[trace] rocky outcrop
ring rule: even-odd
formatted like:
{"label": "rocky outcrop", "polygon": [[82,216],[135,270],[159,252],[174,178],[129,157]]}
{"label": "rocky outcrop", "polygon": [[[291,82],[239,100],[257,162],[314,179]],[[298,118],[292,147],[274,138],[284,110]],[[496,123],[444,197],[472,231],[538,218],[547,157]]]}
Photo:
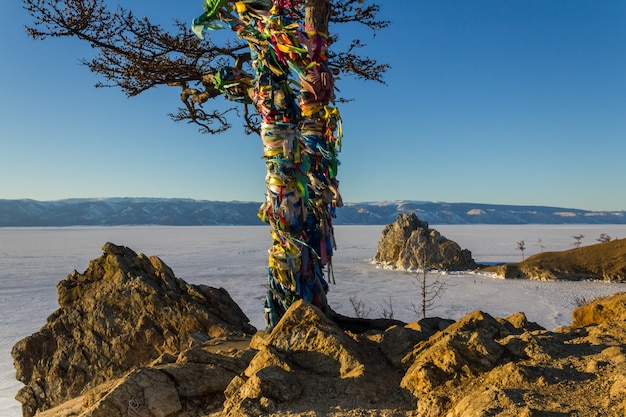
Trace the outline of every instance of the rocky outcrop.
{"label": "rocky outcrop", "polygon": [[572,314],[573,318],[572,327],[583,327],[591,325],[608,324],[617,321],[626,322],[626,292],[621,292],[610,296],[590,301],[589,303],[574,310]]}
{"label": "rocky outcrop", "polygon": [[82,274],[75,271],[57,285],[60,309],[53,313],[40,331],[18,342],[12,351],[18,379],[26,385],[18,394],[18,400],[22,403],[25,417],[53,407],[105,382],[121,377],[134,368],[151,362],[165,354],[178,352],[208,340],[255,332],[248,319],[224,289],[217,289],[199,285],[190,285],[175,276],[172,270],[157,257],[147,257],[128,248],[107,243],[102,256],[90,262],[88,269]]}
{"label": "rocky outcrop", "polygon": [[224,392],[232,380],[246,368],[255,352],[249,348],[250,337],[246,336],[239,337],[229,336],[215,338],[176,354],[165,354],[151,363],[134,368],[119,378],[110,380],[95,387],[85,389],[80,396],[45,411],[37,413],[37,417],[116,417],[139,416],[160,417],[181,416],[179,417],[204,416],[221,411],[225,399]]}
{"label": "rocky outcrop", "polygon": [[486,271],[490,271],[495,272],[499,276],[506,279],[527,279],[527,277],[521,270],[518,265],[514,264],[503,264],[501,265],[493,266],[482,270]]}
{"label": "rocky outcrop", "polygon": [[626,281],[626,239],[616,239],[611,241],[558,252],[545,252],[534,255],[517,264],[507,264],[484,268],[488,272],[494,272],[498,275],[505,278],[521,278],[537,280],[600,280],[622,282]]}
{"label": "rocky outcrop", "polygon": [[420,221],[415,213],[399,214],[395,222],[387,225],[384,229],[373,261],[403,269],[428,269],[451,270],[465,270],[477,268],[470,251],[462,248],[455,242],[446,238],[434,229],[430,229],[427,222]]}
{"label": "rocky outcrop", "polygon": [[[333,410],[354,408],[367,409],[407,407],[407,403],[386,400],[400,396],[403,391],[399,385],[399,372],[386,368],[384,358],[374,346],[360,342],[358,338],[344,332],[318,309],[302,301],[298,301],[290,308],[271,334],[258,333],[253,339],[250,346],[259,351],[242,375],[234,380],[227,390],[224,414],[228,416],[255,415],[271,415],[285,409],[304,411],[313,407],[322,415],[330,415]],[[381,384],[381,376],[393,379]]]}
{"label": "rocky outcrop", "polygon": [[[302,301],[295,302],[270,334],[262,331],[250,336],[245,333],[246,323],[233,324],[224,319],[187,339],[187,348],[180,335],[176,351],[166,349],[153,361],[128,368],[121,376],[101,377],[101,384],[85,383],[80,393],[55,407],[38,413],[37,417],[113,417],[142,416],[165,417],[325,416],[438,417],[578,415],[618,416],[626,413],[626,307],[626,292],[592,302],[572,312],[577,326],[547,331],[518,313],[506,318],[496,318],[483,311],[475,311],[457,321],[430,318],[407,324],[397,322],[384,330],[368,330],[362,333],[346,331],[316,308]],[[30,384],[24,392],[37,390],[47,395],[50,388],[74,384],[52,366],[45,372],[41,365],[26,361],[39,369],[37,385]],[[39,363],[52,363],[61,347],[40,349]],[[95,292],[79,296],[86,305],[99,306],[101,294]],[[98,355],[83,347],[83,355],[98,364]],[[130,304],[130,292],[119,294],[118,304]],[[146,303],[154,302],[169,286],[154,285],[160,289]],[[120,345],[118,352],[109,351],[112,356],[132,355]],[[104,255],[136,258],[123,248],[122,255]],[[91,366],[92,362],[86,359],[80,366]]]}

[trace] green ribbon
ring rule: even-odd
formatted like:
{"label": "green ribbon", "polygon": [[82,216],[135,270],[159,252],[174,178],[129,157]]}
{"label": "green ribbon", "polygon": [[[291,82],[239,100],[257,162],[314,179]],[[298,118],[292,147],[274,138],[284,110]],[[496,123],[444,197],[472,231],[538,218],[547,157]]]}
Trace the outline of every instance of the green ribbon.
{"label": "green ribbon", "polygon": [[228,6],[229,0],[205,0],[205,4],[204,7],[206,12],[192,21],[192,30],[200,39],[204,39],[202,34],[203,30],[214,30],[223,29],[226,27],[219,23],[214,22],[216,16],[219,12],[220,8]]}

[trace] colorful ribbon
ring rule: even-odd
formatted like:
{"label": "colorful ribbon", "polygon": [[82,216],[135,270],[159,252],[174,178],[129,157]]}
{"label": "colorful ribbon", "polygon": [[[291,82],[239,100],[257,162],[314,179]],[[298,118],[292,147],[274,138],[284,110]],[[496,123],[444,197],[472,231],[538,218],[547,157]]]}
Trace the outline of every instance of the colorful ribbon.
{"label": "colorful ribbon", "polygon": [[328,35],[307,29],[299,20],[303,14],[304,2],[300,0],[248,0],[244,1],[206,0],[204,14],[194,20],[192,30],[202,38],[202,31],[230,27],[242,39],[248,42],[251,53],[251,66],[255,74],[251,75],[238,68],[224,68],[218,71],[214,78],[215,87],[229,100],[253,104],[261,117],[261,136],[267,171],[266,178],[266,200],[259,209],[259,217],[270,225],[273,243],[269,250],[268,265],[268,292],[265,303],[267,330],[272,329],[294,300],[303,299],[326,311],[328,307],[326,296],[328,286],[323,272],[325,267],[332,278],[332,254],[336,247],[332,222],[335,208],[342,205],[336,177],[338,168],[337,154],[341,149],[342,132],[339,111],[334,105],[334,76],[339,71],[328,68],[326,52],[330,41]]}

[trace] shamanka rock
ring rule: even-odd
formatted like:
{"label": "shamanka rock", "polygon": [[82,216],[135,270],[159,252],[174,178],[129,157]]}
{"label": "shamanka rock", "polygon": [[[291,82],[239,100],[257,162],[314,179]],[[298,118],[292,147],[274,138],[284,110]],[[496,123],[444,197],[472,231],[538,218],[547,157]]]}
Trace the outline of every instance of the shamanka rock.
{"label": "shamanka rock", "polygon": [[455,242],[446,238],[434,229],[430,229],[427,222],[420,221],[415,213],[398,215],[395,222],[387,225],[383,230],[374,259],[374,261],[402,269],[428,269],[451,270],[465,270],[477,268],[470,251],[462,248]]}

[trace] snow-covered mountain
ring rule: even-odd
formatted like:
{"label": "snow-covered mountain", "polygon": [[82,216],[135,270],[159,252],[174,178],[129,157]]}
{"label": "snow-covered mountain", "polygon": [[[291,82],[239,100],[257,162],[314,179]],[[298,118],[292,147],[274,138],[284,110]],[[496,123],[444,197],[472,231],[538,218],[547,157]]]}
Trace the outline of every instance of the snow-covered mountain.
{"label": "snow-covered mountain", "polygon": [[[203,225],[261,225],[256,213],[261,203],[236,201],[226,202],[184,199],[137,198],[104,198],[100,199],[70,199],[54,201],[16,200],[0,200],[0,227],[61,226],[86,225],[173,225],[180,226]],[[626,224],[626,211],[589,211],[558,207],[495,205],[489,204],[403,201],[349,203],[337,210],[336,224],[380,225],[393,222],[399,213],[415,212],[419,218],[433,225],[442,224]]]}

